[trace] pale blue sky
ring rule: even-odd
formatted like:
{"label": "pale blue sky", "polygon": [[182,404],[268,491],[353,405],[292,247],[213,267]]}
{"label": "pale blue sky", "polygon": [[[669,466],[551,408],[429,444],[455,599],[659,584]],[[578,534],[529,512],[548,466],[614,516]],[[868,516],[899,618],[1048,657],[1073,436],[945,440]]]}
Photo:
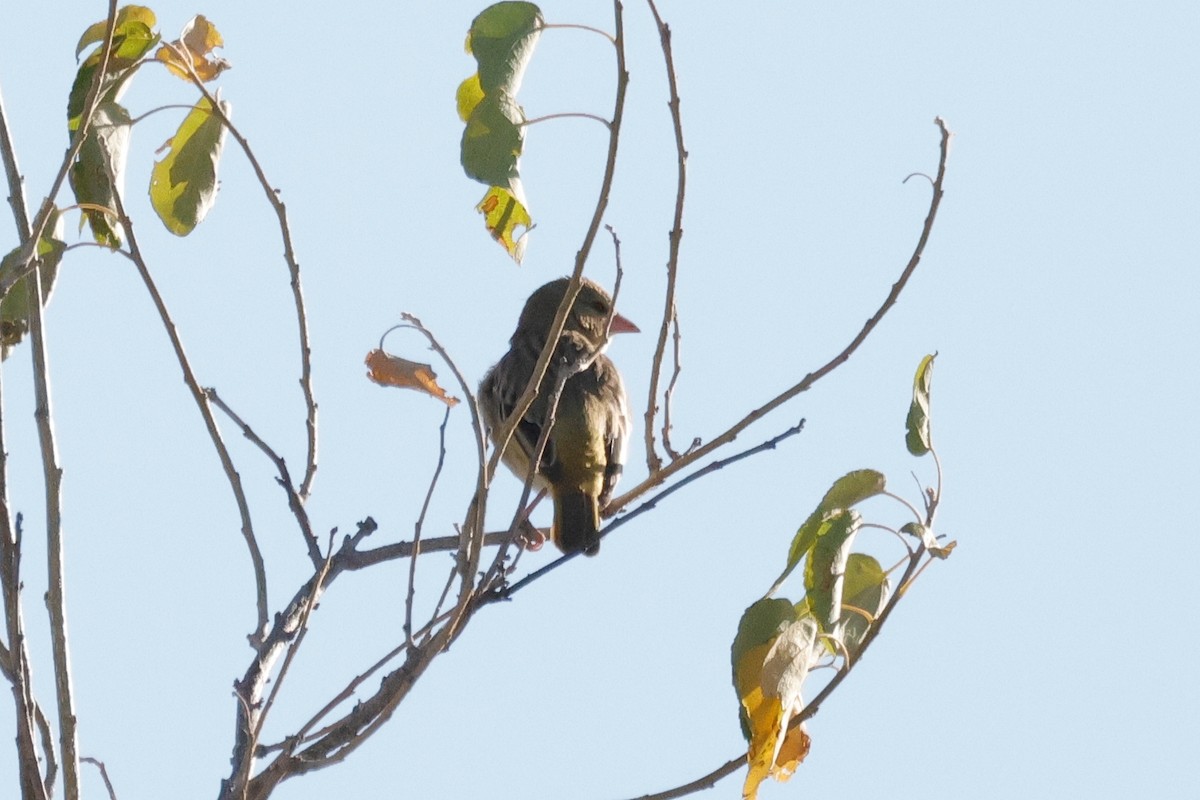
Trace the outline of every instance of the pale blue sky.
{"label": "pale blue sky", "polygon": [[[836,353],[880,302],[908,258],[927,207],[928,184],[903,176],[937,167],[937,114],[955,131],[943,208],[922,265],[896,308],[848,365],[737,442],[749,446],[806,417],[803,435],[688,488],[606,541],[600,558],[574,561],[500,607],[488,608],[424,679],[387,728],[342,765],[282,786],[276,797],[625,798],[690,782],[742,748],[727,652],[740,613],[777,575],[792,534],[832,479],[855,467],[879,467],[910,498],[932,467],[903,453],[903,422],[913,367],[935,349],[933,431],[947,474],[940,525],[960,546],[921,578],[866,659],[810,724],[813,752],[789,785],[763,787],[762,798],[888,795],[895,798],[1192,797],[1200,733],[1193,572],[1200,550],[1189,514],[1197,485],[1200,262],[1200,6],[1190,2],[751,4],[661,2],[674,36],[690,162],[680,293],[686,368],[676,397],[676,441],[711,436]],[[486,237],[473,207],[485,190],[461,174],[453,90],[475,68],[461,44],[480,3],[351,3],[306,13],[287,3],[154,4],[170,37],[198,10],[220,27],[233,68],[219,84],[289,211],[309,302],[322,439],[312,517],[321,531],[374,515],[382,542],[408,536],[432,467],[442,410],[429,399],[368,384],[361,358],[406,310],[433,329],[473,383],[503,351],[525,295],[569,268],[594,205],[607,135],[596,122],[550,121],[529,131],[522,173],[537,228],[519,269]],[[47,316],[57,424],[65,478],[68,592],[82,752],[106,760],[120,797],[212,798],[227,769],[235,707],[230,688],[248,660],[253,586],[232,500],[145,293],[127,260],[83,248],[70,253]],[[166,234],[144,200],[153,152],[178,124],[179,111],[155,115],[135,128],[127,198],[139,237],[199,373],[295,464],[304,453],[291,301],[274,218],[239,151],[227,149],[218,206],[189,240]],[[657,326],[674,192],[674,157],[660,49],[644,4],[626,7],[630,89],[617,178],[607,218],[625,243],[621,311],[649,332]],[[79,33],[105,13],[103,3],[9,3],[0,79],[31,203],[43,196],[67,142],[64,113]],[[400,638],[407,564],[341,579],[323,601],[269,735],[280,736]],[[40,697],[50,703],[38,536],[41,506],[25,347],[4,369],[12,505],[27,515],[26,600]],[[520,96],[530,117],[564,111],[611,112],[614,56],[602,38],[576,30],[543,35]],[[308,564],[266,460],[229,432],[269,560],[273,603],[289,597]],[[472,462],[465,412],[453,413],[448,466],[426,532],[447,533],[470,497]],[[147,68],[124,99],[134,114],[194,97],[185,83]],[[653,333],[614,342],[635,406],[644,407]],[[612,27],[608,3],[544,3],[546,20]],[[611,281],[611,248],[600,239],[588,274]],[[440,587],[446,556],[431,556],[423,598]],[[741,772],[703,797],[740,797]],[[644,475],[643,453],[635,443],[626,486]],[[13,786],[14,761],[0,752],[0,786]],[[513,502],[518,481],[504,477],[494,497]],[[885,504],[869,507],[881,523],[904,521]],[[419,342],[399,336],[389,342],[423,358]],[[13,226],[2,225],[0,250],[14,246]],[[546,550],[525,557],[522,568],[548,563]],[[87,796],[103,792],[89,768]]]}

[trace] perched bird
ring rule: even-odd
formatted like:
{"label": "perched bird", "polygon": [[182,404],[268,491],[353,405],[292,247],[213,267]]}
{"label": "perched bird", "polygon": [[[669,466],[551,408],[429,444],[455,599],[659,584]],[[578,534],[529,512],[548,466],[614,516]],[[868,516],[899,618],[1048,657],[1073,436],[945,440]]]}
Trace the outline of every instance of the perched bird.
{"label": "perched bird", "polygon": [[[551,537],[563,552],[597,553],[601,509],[609,502],[625,461],[630,422],[626,394],[618,368],[603,354],[609,334],[639,331],[633,323],[615,312],[606,331],[612,306],[610,295],[597,284],[585,278],[570,312],[534,401],[517,426],[502,459],[522,480],[526,477],[549,409],[549,400],[558,379],[567,376],[554,415],[554,421],[532,485],[539,490],[548,489],[555,505]],[[530,380],[570,281],[563,277],[539,288],[527,299],[506,354],[486,374],[480,386],[480,408],[493,440],[506,419],[510,416]]]}

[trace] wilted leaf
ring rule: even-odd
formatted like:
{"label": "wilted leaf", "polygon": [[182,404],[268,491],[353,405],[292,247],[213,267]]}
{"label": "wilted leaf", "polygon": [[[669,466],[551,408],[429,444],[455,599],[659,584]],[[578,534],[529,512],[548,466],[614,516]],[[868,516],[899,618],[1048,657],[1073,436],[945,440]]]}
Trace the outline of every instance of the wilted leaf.
{"label": "wilted leaf", "polygon": [[450,395],[436,382],[436,376],[430,365],[414,362],[388,354],[382,350],[376,349],[368,354],[365,362],[369,368],[368,377],[377,384],[402,388],[411,388],[428,394],[444,402],[452,407],[461,401]]}
{"label": "wilted leaf", "polygon": [[[526,234],[533,223],[520,197],[502,187],[492,187],[475,209],[485,215],[485,226],[495,240],[502,244],[517,264],[522,262],[526,244]],[[518,236],[516,228],[523,228]],[[518,181],[516,188],[521,189]]]}
{"label": "wilted leaf", "polygon": [[804,574],[804,580],[809,608],[824,632],[831,633],[835,631],[840,619],[843,597],[843,583],[851,547],[862,519],[857,512],[840,507],[830,510],[821,521],[815,542],[809,552]]}
{"label": "wilted leaf", "polygon": [[769,777],[786,781],[809,751],[810,739],[802,724],[790,729],[790,720],[803,709],[802,688],[805,678],[822,653],[817,625],[811,616],[796,617],[796,612],[788,600],[761,600],[747,609],[742,618],[732,650],[735,689],[739,697],[742,726],[749,743],[748,756],[749,766],[742,797],[753,800],[762,781]]}
{"label": "wilted leaf", "polygon": [[819,504],[797,531],[790,546],[787,563],[784,570],[776,582],[776,588],[792,572],[816,541],[826,515],[834,509],[843,508],[847,509],[864,500],[883,492],[886,484],[885,476],[876,470],[860,469],[848,473],[835,481],[827,491]]}
{"label": "wilted leaf", "polygon": [[886,574],[877,560],[869,555],[858,553],[851,553],[847,562],[843,587],[842,612],[839,637],[851,658],[855,657],[864,638],[877,617],[887,603],[890,586]]}
{"label": "wilted leaf", "polygon": [[[181,123],[176,133],[163,147],[169,149],[167,155],[153,166],[149,190],[153,208],[169,231],[180,236],[186,236],[202,221],[214,204],[218,187],[218,165],[227,130],[207,98],[201,98]],[[230,103],[218,100],[221,111],[227,119],[231,112]]]}
{"label": "wilted leaf", "polygon": [[925,356],[921,361],[915,374],[912,400],[906,422],[906,447],[912,455],[921,456],[929,452],[931,446],[930,411],[931,371],[936,354]]}
{"label": "wilted leaf", "polygon": [[900,528],[901,532],[914,536],[920,539],[930,554],[936,558],[945,559],[956,546],[956,541],[951,541],[944,545],[940,545],[932,530],[923,524],[915,523],[908,523]]}
{"label": "wilted leaf", "polygon": [[[11,351],[22,339],[29,329],[29,296],[27,275],[17,280],[0,303],[0,359],[6,359]],[[63,240],[62,220],[59,212],[56,208],[51,212],[45,232],[38,242],[35,255],[40,259],[39,272],[43,307],[48,304],[57,273],[57,269],[66,246]],[[21,249],[19,246],[6,255],[0,263],[0,276],[8,276],[22,266],[16,261]]]}
{"label": "wilted leaf", "polygon": [[188,67],[195,71],[198,77],[205,82],[213,80],[231,66],[225,59],[213,56],[212,51],[219,47],[223,47],[223,39],[213,24],[202,15],[197,15],[190,20],[184,28],[179,39],[167,45],[162,45],[156,53],[156,58],[164,63],[172,73],[186,81],[191,81]]}
{"label": "wilted leaf", "polygon": [[91,227],[93,237],[97,243],[113,249],[120,248],[122,231],[115,214],[115,196],[119,192],[123,194],[125,171],[130,139],[131,119],[127,111],[116,102],[104,102],[98,106],[70,174],[70,180],[77,202],[84,206],[83,217]]}

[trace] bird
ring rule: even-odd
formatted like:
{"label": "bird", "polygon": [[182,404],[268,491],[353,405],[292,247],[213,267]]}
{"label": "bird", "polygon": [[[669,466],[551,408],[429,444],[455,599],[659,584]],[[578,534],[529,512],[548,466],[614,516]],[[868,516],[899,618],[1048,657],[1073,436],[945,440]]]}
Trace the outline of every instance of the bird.
{"label": "bird", "polygon": [[[562,552],[595,555],[599,549],[600,514],[611,498],[625,462],[630,424],[627,396],[619,370],[604,353],[610,334],[640,331],[630,320],[612,311],[612,298],[599,284],[584,278],[533,403],[516,427],[502,460],[523,481],[527,476],[549,409],[549,401],[558,380],[565,378],[546,445],[533,478],[533,488],[549,492],[555,508],[550,536]],[[510,341],[510,349],[486,374],[479,386],[479,408],[495,445],[497,435],[529,383],[570,281],[566,277],[542,285],[528,297]]]}

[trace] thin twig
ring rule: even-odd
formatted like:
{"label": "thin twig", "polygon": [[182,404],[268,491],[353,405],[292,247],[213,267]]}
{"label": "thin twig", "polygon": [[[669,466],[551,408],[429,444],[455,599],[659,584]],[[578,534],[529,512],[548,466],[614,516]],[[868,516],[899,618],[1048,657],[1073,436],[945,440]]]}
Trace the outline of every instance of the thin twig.
{"label": "thin twig", "polygon": [[424,523],[439,478],[445,462],[446,452],[446,433],[451,407],[447,406],[445,410],[443,420],[439,428],[439,452],[434,472],[432,476],[418,517],[414,524],[414,535],[412,543],[412,554],[409,561],[408,589],[406,595],[404,632],[409,645],[413,644],[412,620],[415,597],[416,563],[421,550],[421,536]]}
{"label": "thin twig", "polygon": [[258,435],[218,394],[215,388],[205,386],[203,390],[207,400],[229,417],[241,430],[244,436],[258,447],[275,465],[279,473],[277,481],[287,496],[289,508],[295,517],[305,542],[310,559],[315,569],[320,569],[325,557],[321,554],[319,545],[304,505],[304,500],[299,494],[293,482],[285,460]]}
{"label": "thin twig", "polygon": [[[677,308],[671,319],[673,334],[673,372],[667,388],[664,393],[662,439],[664,451],[675,461],[683,455],[675,450],[671,442],[670,433],[673,427],[672,416],[672,410],[673,398],[677,383],[682,371],[681,347],[682,341]],[[701,445],[700,439],[694,439],[687,452],[690,452]]]}
{"label": "thin twig", "polygon": [[241,530],[250,555],[255,581],[257,618],[254,630],[249,638],[253,646],[258,647],[268,626],[268,602],[265,564],[253,529],[248,502],[240,478],[214,416],[206,394],[194,374],[175,325],[151,275],[138,245],[131,220],[127,215],[119,193],[114,193],[118,216],[127,234],[129,251],[119,251],[133,262],[153,302],[173,348],[185,382],[199,411],[232,491],[241,521]]}
{"label": "thin twig", "polygon": [[520,123],[518,127],[525,127],[544,122],[558,119],[581,118],[599,122],[606,127],[611,127],[610,121],[604,117],[594,114],[583,112],[560,112],[527,119]]}
{"label": "thin twig", "polygon": [[[661,461],[656,451],[654,441],[654,425],[662,363],[664,359],[669,326],[677,317],[675,299],[680,247],[683,234],[682,221],[686,188],[686,163],[688,154],[684,141],[677,78],[673,57],[670,28],[660,15],[654,0],[647,0],[657,27],[666,70],[669,90],[669,106],[675,137],[677,160],[677,188],[673,222],[669,235],[669,251],[663,316],[650,373],[647,407],[645,415],[645,440],[648,472],[653,477],[661,467]],[[676,351],[675,374],[664,400],[664,446],[674,459],[679,458],[670,451],[667,436],[670,403],[675,382],[679,372],[678,341]]]}
{"label": "thin twig", "polygon": [[306,500],[310,494],[317,467],[317,405],[312,385],[312,371],[311,348],[306,309],[302,288],[300,270],[293,244],[286,208],[277,191],[271,184],[247,140],[223,111],[217,99],[208,89],[193,67],[190,56],[172,43],[163,43],[170,48],[186,68],[193,83],[211,105],[212,111],[238,143],[246,156],[269,202],[276,214],[284,248],[284,257],[288,268],[296,313],[301,363],[300,383],[306,407],[307,454],[304,474],[298,490],[299,496]]}
{"label": "thin twig", "polygon": [[113,786],[109,778],[105,764],[100,760],[90,757],[83,757],[79,760],[83,763],[88,763],[97,767],[99,771],[107,791],[110,800],[117,800],[116,794]]}
{"label": "thin twig", "polygon": [[951,134],[941,117],[934,119],[941,132],[939,167],[928,212],[918,241],[908,262],[881,305],[842,351],[816,370],[806,375],[796,384],[752,411],[724,432],[681,458],[652,473],[643,481],[612,501],[610,511],[615,512],[653,487],[662,483],[674,474],[736,439],[739,434],[752,424],[808,389],[843,363],[847,361],[878,325],[884,316],[895,304],[919,263],[932,229],[943,194],[943,186]]}
{"label": "thin twig", "polygon": [[[753,447],[727,458],[711,462],[702,468],[664,489],[629,513],[609,523],[599,534],[600,541],[614,530],[656,507],[662,500],[693,482],[703,477],[756,454],[776,448],[781,442],[798,434],[803,430],[804,420],[777,435]],[[511,586],[503,589],[488,597],[489,601],[508,599],[519,590],[557,568],[579,554],[575,552],[565,555],[533,572]]]}

